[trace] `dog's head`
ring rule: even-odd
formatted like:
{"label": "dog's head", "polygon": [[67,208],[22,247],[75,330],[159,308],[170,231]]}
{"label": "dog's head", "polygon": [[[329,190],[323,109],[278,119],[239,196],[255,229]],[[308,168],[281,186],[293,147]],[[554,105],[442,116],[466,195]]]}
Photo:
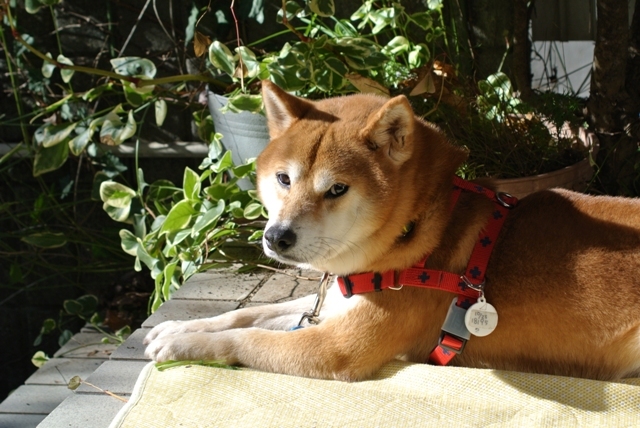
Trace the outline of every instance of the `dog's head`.
{"label": "dog's head", "polygon": [[285,263],[341,274],[353,273],[370,267],[372,262],[386,254],[411,218],[409,204],[402,202],[407,184],[403,182],[403,173],[414,150],[414,131],[419,125],[406,98],[402,96],[390,99],[369,95],[355,95],[313,102],[289,95],[270,82],[266,81],[262,85],[271,141],[257,160],[258,193],[269,214],[263,240],[263,247],[267,255]]}

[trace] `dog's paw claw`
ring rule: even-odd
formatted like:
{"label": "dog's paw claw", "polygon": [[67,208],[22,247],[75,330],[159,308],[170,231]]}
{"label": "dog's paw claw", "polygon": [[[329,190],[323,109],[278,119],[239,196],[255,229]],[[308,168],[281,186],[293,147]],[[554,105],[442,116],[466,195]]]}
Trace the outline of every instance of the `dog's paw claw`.
{"label": "dog's paw claw", "polygon": [[182,329],[183,321],[166,321],[154,327],[145,337],[143,341],[143,345],[148,345],[153,341],[159,338],[172,334],[180,333]]}

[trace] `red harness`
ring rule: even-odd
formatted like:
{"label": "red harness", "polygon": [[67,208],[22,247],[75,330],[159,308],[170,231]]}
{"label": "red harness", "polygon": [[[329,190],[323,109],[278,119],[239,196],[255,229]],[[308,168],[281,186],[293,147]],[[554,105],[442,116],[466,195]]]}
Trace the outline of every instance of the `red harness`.
{"label": "red harness", "polygon": [[470,334],[464,323],[465,312],[481,296],[484,285],[485,272],[493,249],[509,210],[517,204],[517,199],[505,193],[497,193],[476,184],[454,177],[454,188],[451,207],[455,206],[462,191],[468,191],[485,195],[495,203],[495,209],[489,218],[487,224],[481,231],[463,275],[455,273],[424,268],[428,255],[412,267],[399,271],[389,271],[381,273],[365,273],[338,277],[337,281],[344,296],[348,298],[355,294],[392,289],[398,290],[403,286],[412,286],[447,291],[457,295],[449,310],[437,345],[430,355],[429,364],[446,365],[458,354],[462,352]]}

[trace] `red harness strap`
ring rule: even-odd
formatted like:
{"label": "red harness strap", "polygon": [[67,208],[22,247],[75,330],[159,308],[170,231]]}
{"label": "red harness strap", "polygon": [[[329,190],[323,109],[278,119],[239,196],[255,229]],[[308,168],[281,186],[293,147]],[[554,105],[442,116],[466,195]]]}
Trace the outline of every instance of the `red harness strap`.
{"label": "red harness strap", "polygon": [[448,313],[437,347],[432,351],[429,360],[430,364],[447,365],[454,356],[462,352],[469,335],[457,333],[463,330],[467,333],[466,327],[458,325],[461,316],[464,320],[464,313],[480,296],[480,291],[484,285],[485,272],[494,246],[509,210],[517,204],[517,199],[507,194],[494,192],[476,184],[454,177],[454,189],[451,210],[455,205],[461,192],[466,191],[483,194],[495,202],[495,209],[489,217],[486,225],[481,231],[463,275],[455,273],[424,268],[428,256],[412,267],[401,271],[389,271],[381,273],[372,272],[338,277],[338,284],[344,296],[348,298],[355,294],[392,289],[398,290],[403,286],[410,286],[441,290],[456,294],[457,299],[450,309],[454,320],[452,328]]}

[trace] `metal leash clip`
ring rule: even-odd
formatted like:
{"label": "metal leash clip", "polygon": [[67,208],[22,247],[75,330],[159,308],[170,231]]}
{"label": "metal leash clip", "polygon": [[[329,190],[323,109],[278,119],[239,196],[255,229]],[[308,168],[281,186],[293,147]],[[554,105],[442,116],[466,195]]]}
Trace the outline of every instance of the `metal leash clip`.
{"label": "metal leash clip", "polygon": [[309,324],[317,325],[320,322],[319,315],[326,296],[329,280],[331,276],[328,272],[324,272],[322,276],[320,282],[318,291],[314,305],[313,309],[311,311],[303,313],[298,325],[293,329],[302,328],[302,324],[306,319]]}

